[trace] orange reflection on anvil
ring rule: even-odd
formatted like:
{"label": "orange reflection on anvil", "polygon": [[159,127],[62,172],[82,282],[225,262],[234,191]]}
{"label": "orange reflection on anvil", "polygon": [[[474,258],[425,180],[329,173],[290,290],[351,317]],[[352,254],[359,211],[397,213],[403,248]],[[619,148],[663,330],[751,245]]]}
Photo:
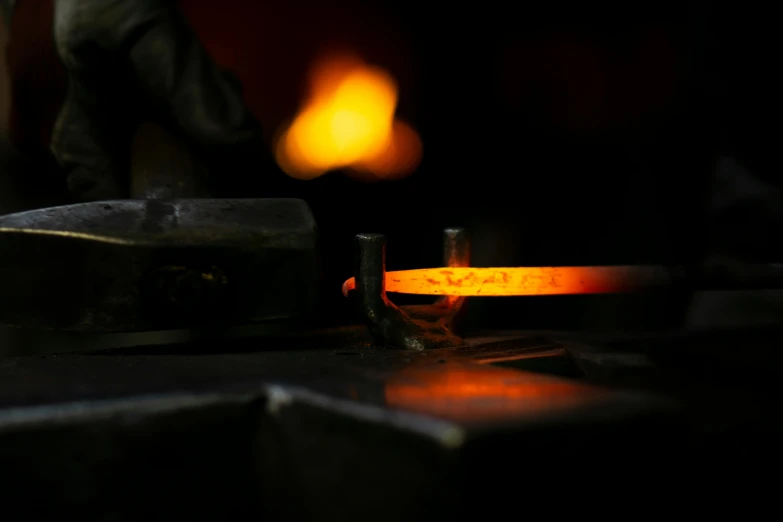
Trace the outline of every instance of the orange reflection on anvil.
{"label": "orange reflection on anvil", "polygon": [[445,363],[406,368],[387,382],[385,390],[386,403],[391,407],[457,421],[477,421],[506,420],[512,417],[543,413],[567,409],[594,400],[605,392],[587,386],[543,375],[484,365],[449,362]]}

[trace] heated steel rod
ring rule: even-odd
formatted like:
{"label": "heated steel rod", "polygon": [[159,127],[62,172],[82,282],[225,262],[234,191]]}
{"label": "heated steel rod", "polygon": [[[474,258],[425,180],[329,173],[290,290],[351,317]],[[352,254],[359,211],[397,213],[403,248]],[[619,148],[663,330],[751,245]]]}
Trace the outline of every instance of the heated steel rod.
{"label": "heated steel rod", "polygon": [[[783,264],[750,264],[727,261],[720,261],[692,267],[651,265],[631,266],[516,267],[483,268],[467,267],[434,268],[385,272],[386,292],[427,295],[472,296],[505,296],[603,294],[630,293],[675,288],[694,290],[732,290],[783,289]],[[355,288],[355,281],[352,277],[344,283],[342,292],[346,295]]]}

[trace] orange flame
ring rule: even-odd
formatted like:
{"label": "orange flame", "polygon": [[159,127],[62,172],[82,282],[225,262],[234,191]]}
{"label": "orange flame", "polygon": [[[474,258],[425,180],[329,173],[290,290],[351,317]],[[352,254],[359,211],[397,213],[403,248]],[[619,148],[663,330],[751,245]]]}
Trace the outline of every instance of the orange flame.
{"label": "orange flame", "polygon": [[398,96],[396,83],[387,71],[367,65],[357,58],[345,54],[318,61],[311,71],[310,80],[311,91],[304,105],[288,127],[281,133],[276,145],[276,157],[279,165],[290,176],[299,179],[312,179],[334,169],[348,169],[364,178],[389,179],[404,177],[410,174],[419,163],[422,152],[421,140],[415,130],[407,124],[394,118]]}
{"label": "orange flame", "polygon": [[[424,269],[387,272],[385,282],[387,292],[428,295],[471,296],[510,296],[620,293],[634,291],[642,287],[665,285],[668,281],[668,274],[657,267],[631,266],[607,266],[603,267],[539,267],[483,268],[464,267]],[[342,286],[344,296],[355,289],[355,278],[350,278]]]}

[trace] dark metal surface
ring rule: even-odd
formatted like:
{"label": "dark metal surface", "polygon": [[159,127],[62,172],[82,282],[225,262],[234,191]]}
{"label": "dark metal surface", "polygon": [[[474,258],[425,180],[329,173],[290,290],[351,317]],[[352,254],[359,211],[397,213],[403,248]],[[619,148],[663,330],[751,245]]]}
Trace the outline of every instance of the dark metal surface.
{"label": "dark metal surface", "polygon": [[650,499],[660,509],[709,508],[699,490],[712,497],[725,487],[741,499],[740,487],[757,489],[769,480],[757,467],[775,468],[782,462],[779,441],[783,431],[779,387],[772,375],[721,357],[708,360],[707,354],[777,353],[783,329],[633,338],[524,333],[465,338],[464,346],[420,351],[390,350],[375,346],[366,328],[357,327],[263,339],[224,340],[41,357],[21,357],[0,361],[0,474],[7,499],[21,499],[37,491],[37,501],[24,507],[27,516],[78,515],[84,520],[118,520],[264,517],[268,520],[453,520],[467,511],[489,517],[507,515],[509,509],[545,510],[564,502],[580,513],[586,502],[612,509],[614,497],[649,510]]}
{"label": "dark metal surface", "polygon": [[758,372],[744,375],[729,361],[692,368],[688,355],[744,349],[774,351],[782,332],[752,331],[638,339],[629,336],[588,344],[574,336],[523,334],[466,339],[462,347],[417,351],[375,348],[365,328],[352,328],[260,340],[216,341],[105,352],[7,359],[0,364],[0,467],[6,499],[23,498],[31,491],[41,492],[35,504],[24,507],[27,515],[76,514],[87,520],[137,520],[154,516],[178,519],[260,516],[275,520],[451,520],[468,510],[488,516],[501,515],[511,508],[550,509],[564,498],[582,498],[610,508],[612,497],[665,509],[708,508],[698,491],[702,488],[712,496],[723,488],[754,487],[768,480],[750,469],[780,464],[779,438],[783,432],[776,383]]}
{"label": "dark metal surface", "polygon": [[136,200],[88,203],[37,210],[0,217],[0,266],[5,277],[0,294],[0,321],[7,324],[37,328],[96,332],[133,331],[301,319],[311,312],[316,284],[316,226],[306,202],[293,199],[169,200]]}
{"label": "dark metal surface", "polygon": [[[355,267],[356,290],[361,314],[377,344],[402,349],[420,350],[462,345],[463,341],[450,330],[466,299],[445,296],[437,300],[433,305],[398,307],[388,299],[385,289],[385,259],[386,237],[379,234],[360,234],[355,237],[356,258]],[[444,265],[449,267],[468,266],[470,258],[469,240],[465,231],[461,229],[445,229],[444,234]]]}
{"label": "dark metal surface", "polygon": [[[649,393],[614,391],[540,372],[549,360],[552,375],[569,362],[564,344],[550,338],[527,336],[467,340],[463,347],[412,352],[377,348],[362,328],[274,339],[178,346],[37,358],[16,358],[0,362],[0,473],[14,473],[4,493],[13,499],[27,490],[52,492],[40,497],[28,514],[80,514],[83,519],[139,520],[152,514],[180,520],[199,516],[263,516],[276,520],[452,519],[468,508],[491,512],[486,499],[510,499],[524,492],[527,507],[542,508],[558,496],[564,474],[601,470],[603,486],[618,486],[674,463],[684,427],[675,404]],[[504,512],[507,501],[492,503]]]}

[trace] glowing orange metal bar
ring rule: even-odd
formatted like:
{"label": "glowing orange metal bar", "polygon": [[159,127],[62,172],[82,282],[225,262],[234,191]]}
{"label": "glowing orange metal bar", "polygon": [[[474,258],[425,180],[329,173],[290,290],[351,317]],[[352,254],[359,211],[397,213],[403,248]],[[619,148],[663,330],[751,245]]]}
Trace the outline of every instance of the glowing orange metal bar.
{"label": "glowing orange metal bar", "polygon": [[[386,272],[386,292],[427,295],[472,296],[512,296],[622,293],[637,291],[642,288],[668,285],[672,282],[670,274],[663,266],[612,266],[594,267],[522,267],[500,268],[436,268]],[[355,289],[355,279],[351,278],[344,283],[342,288],[344,296]]]}

